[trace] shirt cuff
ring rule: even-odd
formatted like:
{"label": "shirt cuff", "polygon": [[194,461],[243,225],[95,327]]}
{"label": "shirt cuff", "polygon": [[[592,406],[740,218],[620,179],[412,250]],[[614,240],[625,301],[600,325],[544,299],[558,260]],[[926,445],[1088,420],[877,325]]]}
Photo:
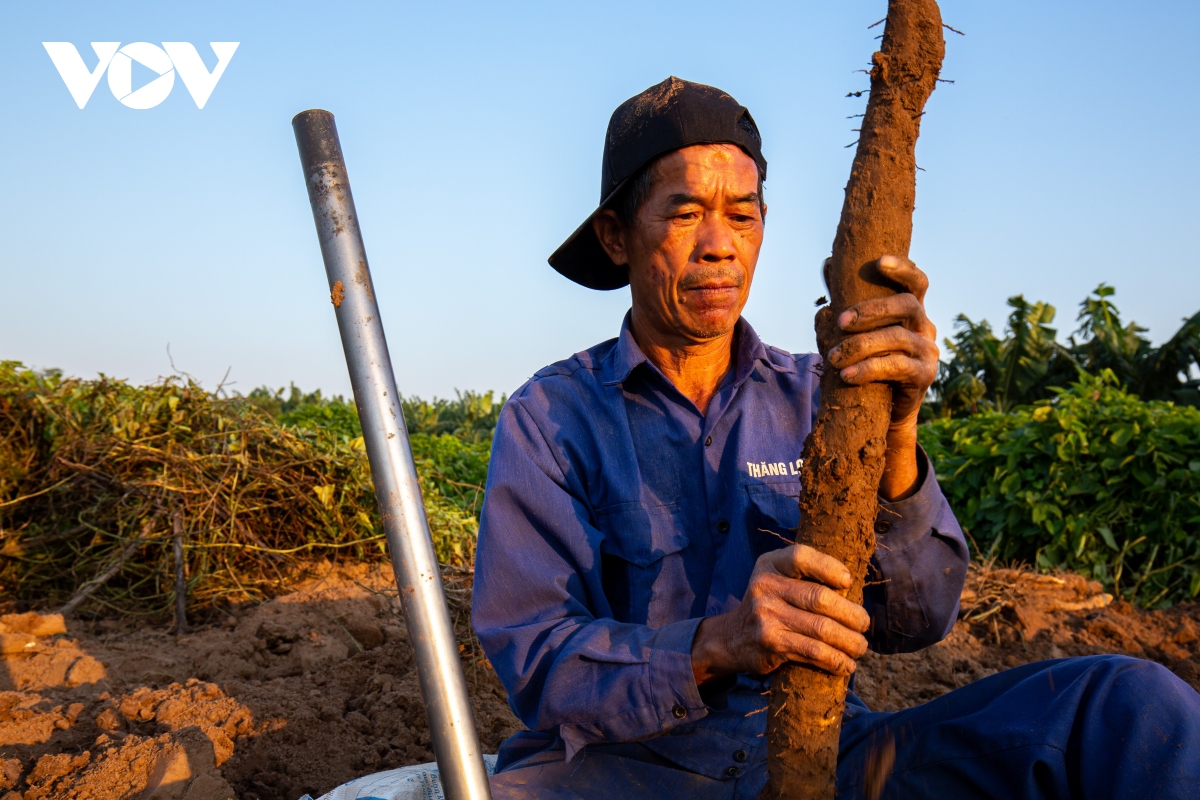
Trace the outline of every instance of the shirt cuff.
{"label": "shirt cuff", "polygon": [[708,714],[697,687],[691,661],[691,649],[701,618],[694,618],[665,625],[654,631],[648,642],[649,659],[646,665],[649,705],[638,705],[612,717],[589,723],[564,723],[559,726],[559,735],[565,743],[565,760],[570,761],[586,745],[599,742],[635,741],[659,735],[679,725],[695,722]]}
{"label": "shirt cuff", "polygon": [[707,714],[707,707],[700,695],[692,665],[692,649],[697,630],[704,618],[694,618],[665,625],[658,629],[652,645],[650,661],[650,677],[655,706],[662,724],[660,730],[664,731],[686,722],[694,722]]}

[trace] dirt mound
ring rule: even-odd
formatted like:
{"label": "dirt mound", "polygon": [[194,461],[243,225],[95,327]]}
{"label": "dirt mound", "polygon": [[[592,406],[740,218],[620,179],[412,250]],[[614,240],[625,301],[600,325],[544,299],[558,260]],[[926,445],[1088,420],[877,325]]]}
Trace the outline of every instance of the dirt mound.
{"label": "dirt mound", "polygon": [[950,635],[940,643],[919,653],[885,656],[869,653],[860,661],[856,682],[857,692],[873,710],[898,710],[922,703],[998,671],[1036,661],[1073,656],[1116,653],[1157,660],[1200,691],[1200,604],[1181,604],[1164,611],[1142,611],[1103,592],[1100,584],[1072,574],[1042,575],[1019,570],[972,568],[963,593],[960,619]]}
{"label": "dirt mound", "polygon": [[[0,618],[0,636],[28,636],[2,654],[0,675],[0,800],[226,800],[294,800],[305,792],[318,795],[351,778],[379,770],[434,760],[410,649],[387,568],[325,568],[294,593],[236,612],[221,622],[181,637],[129,621],[57,622],[51,617]],[[1141,612],[1102,594],[1099,586],[1076,576],[1039,576],[1012,570],[972,570],[964,596],[962,618],[947,641],[918,654],[863,658],[857,680],[859,694],[874,708],[898,710],[1008,667],[1047,658],[1105,652],[1127,653],[1160,661],[1195,686],[1200,685],[1200,607],[1188,605],[1159,612]],[[459,630],[464,667],[484,750],[491,752],[520,725],[508,709],[503,691],[466,629],[469,575],[446,575]]]}
{"label": "dirt mound", "polygon": [[25,616],[26,628],[40,634],[8,633],[3,636],[30,636],[33,641],[4,656],[6,683],[16,689],[0,692],[0,787],[6,800],[79,800],[139,797],[148,800],[225,800],[235,792],[216,769],[233,753],[233,738],[252,731],[250,712],[213,685],[191,679],[184,685],[176,683],[161,690],[139,687],[129,695],[110,692],[105,667],[71,639],[56,637],[65,633],[62,618]]}
{"label": "dirt mound", "polygon": [[[3,649],[0,690],[0,800],[65,800],[69,798],[183,800],[223,800],[227,797],[292,800],[306,792],[317,795],[345,781],[373,771],[434,760],[411,652],[388,567],[338,568],[318,564],[313,577],[293,593],[233,613],[223,621],[180,637],[122,619],[71,623],[69,636],[60,618],[28,616],[22,626],[0,617],[0,637],[21,636]],[[466,630],[470,575],[449,574],[447,591],[456,612],[464,663],[484,750],[493,752],[519,725],[508,709],[503,691]]]}
{"label": "dirt mound", "polygon": [[153,737],[131,735],[116,741],[103,733],[94,741],[95,755],[89,750],[75,757],[69,753],[46,755],[38,760],[26,779],[28,787],[22,800],[111,800],[115,798],[138,797],[144,800],[224,800],[234,796],[234,791],[218,772],[212,743],[198,727],[188,726],[176,732]]}

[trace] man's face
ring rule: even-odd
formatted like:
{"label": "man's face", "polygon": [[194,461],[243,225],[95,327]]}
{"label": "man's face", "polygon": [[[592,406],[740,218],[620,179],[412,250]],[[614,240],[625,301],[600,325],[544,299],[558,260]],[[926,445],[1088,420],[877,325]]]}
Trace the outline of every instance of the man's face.
{"label": "man's face", "polygon": [[634,315],[639,326],[651,327],[661,334],[697,343],[727,335],[733,329],[748,298],[763,235],[765,209],[760,204],[756,163],[736,145],[694,145],[671,153],[656,162],[653,189],[628,228],[621,227],[612,212],[596,226],[602,243],[617,264],[628,264]]}

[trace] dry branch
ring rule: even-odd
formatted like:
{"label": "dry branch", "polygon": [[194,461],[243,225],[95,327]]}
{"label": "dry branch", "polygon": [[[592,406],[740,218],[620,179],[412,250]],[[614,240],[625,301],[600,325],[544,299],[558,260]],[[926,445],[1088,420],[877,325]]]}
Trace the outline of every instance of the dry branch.
{"label": "dry branch", "polygon": [[95,577],[83,585],[57,612],[64,617],[68,616],[97,590],[106,584],[113,576],[117,574],[138,548],[148,537],[153,530],[158,517],[152,517],[144,523],[138,535],[122,548],[115,559],[101,572]]}

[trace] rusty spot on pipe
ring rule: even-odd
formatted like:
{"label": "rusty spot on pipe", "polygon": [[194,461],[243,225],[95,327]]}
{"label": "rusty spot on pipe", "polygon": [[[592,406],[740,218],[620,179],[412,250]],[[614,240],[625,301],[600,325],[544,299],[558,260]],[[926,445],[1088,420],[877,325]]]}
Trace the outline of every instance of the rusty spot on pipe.
{"label": "rusty spot on pipe", "polygon": [[335,308],[339,308],[345,297],[345,293],[343,283],[338,279],[334,284],[331,291],[331,300]]}

